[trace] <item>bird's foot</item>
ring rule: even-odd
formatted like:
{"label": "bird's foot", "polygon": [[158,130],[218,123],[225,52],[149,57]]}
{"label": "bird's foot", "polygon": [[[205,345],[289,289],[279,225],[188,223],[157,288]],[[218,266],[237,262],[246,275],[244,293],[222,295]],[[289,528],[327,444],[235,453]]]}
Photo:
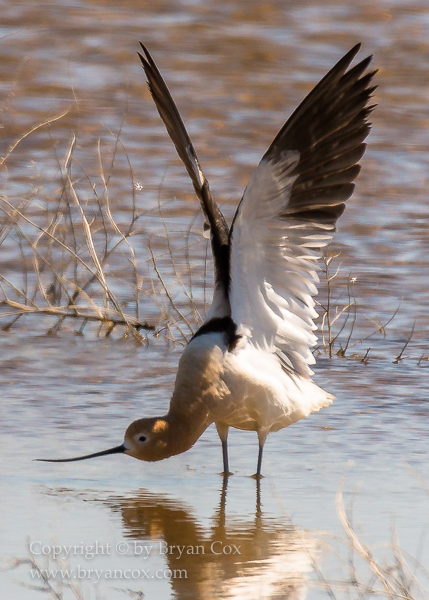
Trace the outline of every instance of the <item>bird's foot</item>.
{"label": "bird's foot", "polygon": [[229,471],[225,472],[224,471],[220,473],[221,476],[225,478],[226,477],[232,476],[233,474],[233,473]]}
{"label": "bird's foot", "polygon": [[252,478],[256,480],[260,480],[265,477],[261,474],[256,473],[256,474],[251,475],[251,479]]}

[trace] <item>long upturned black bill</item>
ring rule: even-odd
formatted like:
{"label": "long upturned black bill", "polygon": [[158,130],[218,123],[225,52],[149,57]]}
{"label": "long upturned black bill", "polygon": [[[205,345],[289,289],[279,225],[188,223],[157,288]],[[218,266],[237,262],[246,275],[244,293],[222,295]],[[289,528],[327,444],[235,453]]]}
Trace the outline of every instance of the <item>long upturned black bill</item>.
{"label": "long upturned black bill", "polygon": [[106,450],[78,457],[71,458],[65,459],[33,459],[41,462],[71,462],[84,460],[101,456],[119,453],[123,453],[127,450],[124,444],[121,445],[107,450]]}

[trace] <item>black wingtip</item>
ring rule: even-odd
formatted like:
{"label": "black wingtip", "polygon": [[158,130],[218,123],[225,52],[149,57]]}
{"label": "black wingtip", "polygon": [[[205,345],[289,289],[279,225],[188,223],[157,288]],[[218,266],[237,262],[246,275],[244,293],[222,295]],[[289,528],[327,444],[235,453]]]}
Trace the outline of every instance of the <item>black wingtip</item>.
{"label": "black wingtip", "polygon": [[362,44],[359,42],[354,46],[339,60],[337,64],[344,62],[345,63],[350,64],[351,62],[355,57],[358,53],[361,48]]}
{"label": "black wingtip", "polygon": [[146,46],[140,41],[139,43],[144,54],[144,56],[139,52],[137,52],[138,55],[143,64],[143,66],[148,65],[153,67],[154,63],[153,59]]}
{"label": "black wingtip", "polygon": [[[328,79],[335,73],[343,72],[344,74],[360,50],[362,45],[360,42],[352,47],[344,56],[340,58],[334,66],[325,76],[321,81]],[[369,55],[354,67],[353,69],[364,71],[373,59],[373,55]]]}
{"label": "black wingtip", "polygon": [[149,65],[149,64],[146,58],[141,52],[137,51],[137,54],[141,62],[143,69],[146,70],[146,69]]}
{"label": "black wingtip", "polygon": [[373,59],[373,55],[369,55],[357,64],[354,68],[354,69],[359,70],[363,73],[364,73],[372,61]]}
{"label": "black wingtip", "polygon": [[152,94],[152,89],[150,83],[150,75],[153,70],[157,71],[153,60],[145,45],[141,41],[139,43],[143,51],[144,55],[139,51],[136,52],[141,62],[141,65],[146,75],[148,85]]}

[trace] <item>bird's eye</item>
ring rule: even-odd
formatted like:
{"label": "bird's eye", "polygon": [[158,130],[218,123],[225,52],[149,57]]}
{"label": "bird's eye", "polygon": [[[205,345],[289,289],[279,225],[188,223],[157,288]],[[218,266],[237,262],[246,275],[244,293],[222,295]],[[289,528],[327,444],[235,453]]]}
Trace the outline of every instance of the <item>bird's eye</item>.
{"label": "bird's eye", "polygon": [[147,438],[145,437],[147,436],[140,436],[139,439],[140,442],[145,442]]}

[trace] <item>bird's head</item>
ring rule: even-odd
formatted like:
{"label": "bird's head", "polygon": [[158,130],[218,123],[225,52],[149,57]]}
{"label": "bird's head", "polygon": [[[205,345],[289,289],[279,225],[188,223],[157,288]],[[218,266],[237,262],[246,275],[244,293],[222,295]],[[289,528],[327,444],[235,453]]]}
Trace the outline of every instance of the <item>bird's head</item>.
{"label": "bird's head", "polygon": [[135,421],[129,425],[126,431],[124,439],[125,453],[140,460],[151,461],[161,460],[173,454],[174,439],[170,440],[171,424],[164,418],[144,418]]}
{"label": "bird's head", "polygon": [[149,461],[158,461],[183,451],[177,447],[181,440],[171,436],[171,425],[165,417],[156,417],[154,418],[145,418],[137,420],[130,424],[125,433],[123,444],[109,449],[91,454],[65,459],[37,459],[35,460],[46,462],[71,462],[83,460],[111,454],[123,453],[140,460]]}

